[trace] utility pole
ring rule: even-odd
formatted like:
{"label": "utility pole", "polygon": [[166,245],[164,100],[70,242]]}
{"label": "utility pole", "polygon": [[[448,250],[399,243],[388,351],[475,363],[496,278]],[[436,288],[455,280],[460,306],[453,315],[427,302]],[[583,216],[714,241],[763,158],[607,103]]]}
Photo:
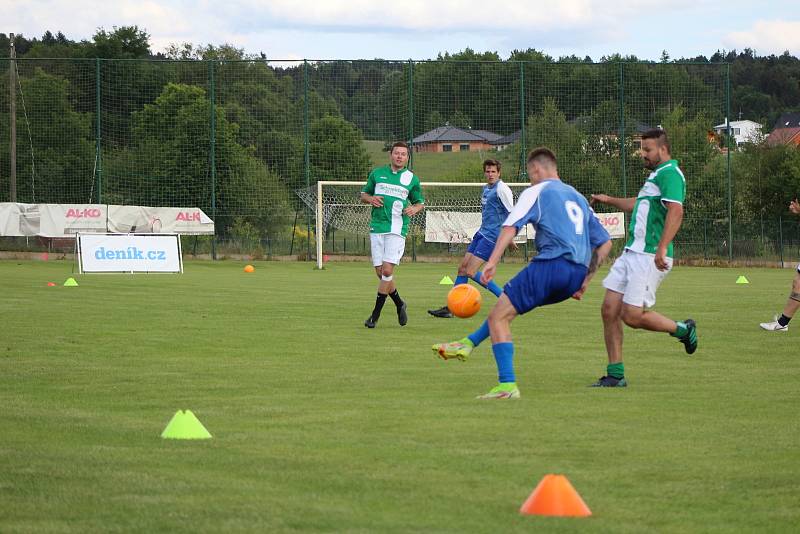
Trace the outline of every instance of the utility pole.
{"label": "utility pole", "polygon": [[10,69],[9,74],[10,82],[9,86],[10,96],[10,202],[17,202],[16,179],[16,79],[14,33],[10,33]]}

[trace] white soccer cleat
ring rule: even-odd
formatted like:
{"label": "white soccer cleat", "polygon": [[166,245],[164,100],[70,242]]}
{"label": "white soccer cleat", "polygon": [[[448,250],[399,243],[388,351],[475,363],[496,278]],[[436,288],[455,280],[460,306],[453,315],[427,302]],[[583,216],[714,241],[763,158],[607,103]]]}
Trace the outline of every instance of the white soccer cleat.
{"label": "white soccer cleat", "polygon": [[765,330],[770,331],[788,331],[788,324],[784,326],[780,325],[778,321],[778,317],[777,314],[772,322],[760,323],[760,327]]}

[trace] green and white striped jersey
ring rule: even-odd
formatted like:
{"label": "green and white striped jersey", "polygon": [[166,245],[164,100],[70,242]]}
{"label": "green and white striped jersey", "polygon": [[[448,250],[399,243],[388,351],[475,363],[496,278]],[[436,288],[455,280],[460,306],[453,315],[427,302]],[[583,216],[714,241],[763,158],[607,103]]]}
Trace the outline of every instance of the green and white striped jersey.
{"label": "green and white striped jersey", "polygon": [[370,226],[370,233],[381,234],[389,233],[406,236],[408,228],[409,217],[403,214],[403,210],[410,204],[424,203],[419,177],[406,168],[394,172],[389,165],[372,169],[362,192],[383,198],[383,207],[372,207]]}
{"label": "green and white striped jersey", "polygon": [[[626,244],[626,248],[636,252],[655,254],[660,240],[663,233],[667,210],[666,202],[675,202],[683,204],[686,192],[686,183],[685,178],[676,160],[669,160],[656,168],[648,177],[638,194],[632,214],[629,229],[629,238]],[[667,257],[673,257],[673,246],[671,242],[667,248]]]}

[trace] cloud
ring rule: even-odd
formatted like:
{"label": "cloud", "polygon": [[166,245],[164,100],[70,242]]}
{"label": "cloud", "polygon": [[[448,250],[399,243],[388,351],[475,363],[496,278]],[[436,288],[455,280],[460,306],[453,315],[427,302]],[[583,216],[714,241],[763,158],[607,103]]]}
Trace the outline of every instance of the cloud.
{"label": "cloud", "polygon": [[800,20],[757,20],[749,30],[743,31],[730,32],[725,38],[726,45],[735,48],[751,48],[761,54],[766,53],[774,53],[778,54],[788,51],[796,55],[800,52]]}

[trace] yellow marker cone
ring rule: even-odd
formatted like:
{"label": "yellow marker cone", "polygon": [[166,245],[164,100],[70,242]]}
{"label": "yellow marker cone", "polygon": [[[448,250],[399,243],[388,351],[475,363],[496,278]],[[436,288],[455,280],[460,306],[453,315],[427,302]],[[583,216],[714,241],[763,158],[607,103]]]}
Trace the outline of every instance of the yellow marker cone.
{"label": "yellow marker cone", "polygon": [[439,285],[454,285],[454,283],[452,279],[448,276],[444,276],[439,283]]}
{"label": "yellow marker cone", "polygon": [[209,439],[213,437],[203,425],[190,410],[182,411],[177,411],[161,434],[161,437],[167,439]]}
{"label": "yellow marker cone", "polygon": [[736,284],[749,284],[749,280],[743,275],[739,276],[737,280],[736,279]]}
{"label": "yellow marker cone", "polygon": [[63,286],[70,287],[77,287],[78,285],[77,281],[74,278],[70,277],[64,282]]}

